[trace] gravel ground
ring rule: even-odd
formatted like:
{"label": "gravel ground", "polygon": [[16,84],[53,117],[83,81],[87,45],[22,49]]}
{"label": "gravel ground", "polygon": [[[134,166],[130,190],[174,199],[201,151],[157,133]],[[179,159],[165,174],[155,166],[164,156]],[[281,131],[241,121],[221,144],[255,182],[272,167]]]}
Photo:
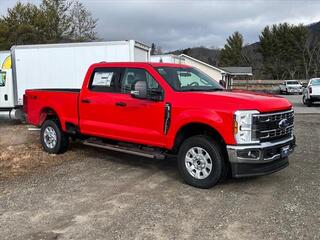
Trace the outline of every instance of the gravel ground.
{"label": "gravel ground", "polygon": [[290,167],[271,175],[248,179],[231,179],[209,190],[201,190],[184,184],[180,179],[175,160],[152,160],[86,147],[79,144],[72,144],[70,151],[62,155],[49,155],[43,152],[39,144],[37,132],[27,132],[27,125],[14,125],[0,122],[0,194],[0,239],[202,239],[320,239],[320,182],[319,178],[320,166],[320,130],[319,126],[320,115],[296,115],[296,133],[298,146],[290,159]]}

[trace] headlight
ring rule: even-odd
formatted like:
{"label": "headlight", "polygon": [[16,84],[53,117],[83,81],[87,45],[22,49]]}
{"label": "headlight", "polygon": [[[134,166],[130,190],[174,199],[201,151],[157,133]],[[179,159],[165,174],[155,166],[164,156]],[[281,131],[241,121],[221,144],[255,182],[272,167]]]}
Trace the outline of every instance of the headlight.
{"label": "headlight", "polygon": [[259,143],[259,141],[253,139],[253,126],[252,128],[253,115],[258,114],[259,114],[259,112],[255,110],[246,111],[236,111],[234,115],[234,134],[237,144],[246,144]]}

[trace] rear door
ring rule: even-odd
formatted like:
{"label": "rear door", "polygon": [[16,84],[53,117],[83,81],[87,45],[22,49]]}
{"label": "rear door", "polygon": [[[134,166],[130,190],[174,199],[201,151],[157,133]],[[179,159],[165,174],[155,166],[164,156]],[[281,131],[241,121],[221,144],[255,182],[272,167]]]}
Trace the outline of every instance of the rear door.
{"label": "rear door", "polygon": [[117,111],[116,102],[116,96],[120,94],[120,80],[121,72],[125,69],[121,68],[96,68],[93,72],[90,79],[88,88],[83,87],[79,101],[79,112],[81,133],[85,134],[103,137],[108,137],[117,136],[117,120],[116,109]]}

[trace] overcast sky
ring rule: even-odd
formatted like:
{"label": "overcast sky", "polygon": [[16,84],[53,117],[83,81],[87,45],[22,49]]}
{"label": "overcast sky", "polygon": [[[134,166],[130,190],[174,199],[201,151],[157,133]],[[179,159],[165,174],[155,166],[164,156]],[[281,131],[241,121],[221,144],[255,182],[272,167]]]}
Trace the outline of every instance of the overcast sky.
{"label": "overcast sky", "polygon": [[[160,46],[165,50],[173,50],[196,46],[219,47],[223,47],[226,38],[235,31],[241,32],[244,36],[245,43],[252,43],[258,40],[259,35],[262,29],[266,26],[274,23],[287,22],[294,24],[302,23],[307,24],[320,21],[320,1],[292,0],[263,0],[265,1],[255,0],[248,1],[242,0],[227,1],[187,0],[117,0],[113,1],[107,0],[79,0],[92,12],[93,16],[99,19],[97,29],[99,37],[105,40],[112,40],[135,39],[150,44],[153,42]],[[17,1],[13,0],[0,0],[0,15],[5,15],[7,7],[12,7]],[[28,2],[39,4],[42,0],[21,0],[21,2]]]}

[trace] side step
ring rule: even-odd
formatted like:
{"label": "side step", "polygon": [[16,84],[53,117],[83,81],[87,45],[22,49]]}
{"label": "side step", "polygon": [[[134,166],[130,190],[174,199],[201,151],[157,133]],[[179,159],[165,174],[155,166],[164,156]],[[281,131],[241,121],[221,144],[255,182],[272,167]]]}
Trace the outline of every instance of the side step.
{"label": "side step", "polygon": [[101,148],[114,151],[136,155],[148,158],[157,159],[165,159],[165,154],[161,153],[157,153],[145,150],[140,149],[133,147],[126,147],[118,145],[115,145],[101,142],[91,141],[87,141],[89,140],[83,142],[84,145],[86,145]]}

